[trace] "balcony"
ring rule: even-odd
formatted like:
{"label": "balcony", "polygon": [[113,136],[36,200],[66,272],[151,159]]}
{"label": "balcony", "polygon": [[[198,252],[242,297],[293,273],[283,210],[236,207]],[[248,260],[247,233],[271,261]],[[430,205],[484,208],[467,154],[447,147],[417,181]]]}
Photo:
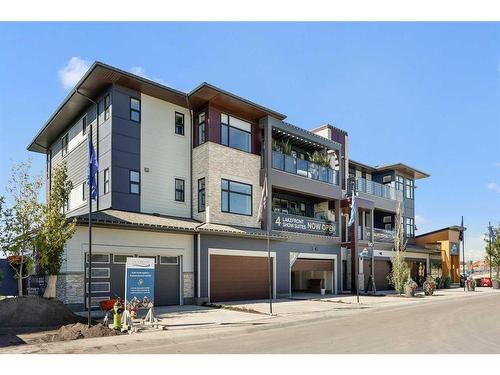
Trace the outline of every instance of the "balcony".
{"label": "balcony", "polygon": [[[374,228],[374,233],[373,242],[377,242],[392,243],[394,242],[395,231],[376,228]],[[361,224],[358,228],[356,235],[357,235],[357,240],[371,241],[371,231],[370,227],[365,226],[363,232]],[[349,229],[349,240],[352,236],[351,227]]]}
{"label": "balcony", "polygon": [[[362,178],[356,178],[355,181],[356,191],[368,194],[374,196],[391,200],[396,201],[403,201],[403,191],[397,190],[392,186],[387,184],[383,184]],[[352,180],[351,178],[349,186],[352,186]]]}
{"label": "balcony", "polygon": [[272,226],[272,230],[295,232],[299,233],[312,234],[335,237],[338,237],[338,228],[335,222],[321,219],[278,212],[272,212],[272,218],[273,222]]}
{"label": "balcony", "polygon": [[319,165],[308,161],[284,154],[278,151],[272,151],[272,168],[278,170],[311,179],[335,185],[338,185],[338,172],[330,168]]}

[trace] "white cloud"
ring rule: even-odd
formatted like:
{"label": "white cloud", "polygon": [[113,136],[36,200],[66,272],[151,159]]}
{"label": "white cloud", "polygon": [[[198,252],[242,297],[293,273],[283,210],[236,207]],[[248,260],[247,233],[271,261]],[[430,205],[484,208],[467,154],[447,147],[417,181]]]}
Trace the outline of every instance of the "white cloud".
{"label": "white cloud", "polygon": [[490,182],[492,183],[488,183],[487,186],[488,189],[500,194],[500,185],[499,185],[496,183]]}
{"label": "white cloud", "polygon": [[72,57],[68,62],[63,68],[59,70],[58,75],[60,80],[63,85],[64,89],[68,90],[74,87],[81,77],[86,73],[90,66],[89,62],[78,57]]}
{"label": "white cloud", "polygon": [[130,70],[131,73],[144,78],[149,78],[144,68],[139,66],[137,66],[130,68]]}
{"label": "white cloud", "polygon": [[129,69],[129,71],[133,74],[134,74],[143,78],[149,79],[162,84],[165,85],[165,83],[162,78],[156,77],[149,77],[149,76],[144,68],[140,66],[136,66]]}

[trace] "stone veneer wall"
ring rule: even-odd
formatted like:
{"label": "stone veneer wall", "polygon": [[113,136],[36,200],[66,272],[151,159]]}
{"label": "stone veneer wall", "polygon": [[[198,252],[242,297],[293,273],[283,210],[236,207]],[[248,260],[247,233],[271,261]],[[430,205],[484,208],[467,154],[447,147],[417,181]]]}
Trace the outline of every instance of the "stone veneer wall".
{"label": "stone veneer wall", "polygon": [[[259,176],[260,170],[260,156],[238,150],[211,142],[206,143],[193,149],[193,217],[198,220],[203,221],[209,221],[212,223],[238,225],[252,227],[260,227],[258,220],[258,211],[262,189]],[[252,216],[248,216],[221,212],[221,179],[224,178],[252,185]],[[198,179],[205,177],[205,192],[206,208],[205,212],[198,213]]]}
{"label": "stone veneer wall", "polygon": [[56,298],[66,304],[84,304],[84,273],[72,273],[70,274],[62,274],[58,275],[56,286]]}
{"label": "stone veneer wall", "polygon": [[194,273],[192,272],[184,272],[183,275],[183,297],[186,298],[190,298],[194,297]]}

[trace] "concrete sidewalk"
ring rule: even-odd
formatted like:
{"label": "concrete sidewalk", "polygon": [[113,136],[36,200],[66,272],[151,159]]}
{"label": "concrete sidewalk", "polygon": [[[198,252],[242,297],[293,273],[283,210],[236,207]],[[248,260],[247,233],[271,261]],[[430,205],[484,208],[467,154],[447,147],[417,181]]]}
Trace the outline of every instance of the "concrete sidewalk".
{"label": "concrete sidewalk", "polygon": [[495,293],[500,297],[500,290],[479,287],[475,293],[468,293],[460,289],[437,290],[434,296],[411,298],[400,297],[393,294],[382,296],[361,296],[360,304],[356,303],[356,296],[322,296],[318,299],[281,299],[273,302],[273,316],[268,315],[269,305],[268,300],[222,303],[223,308],[217,308],[198,306],[176,306],[156,309],[158,316],[166,326],[166,331],[149,328],[136,334],[50,343],[36,343],[37,334],[19,334],[19,338],[29,344],[0,348],[0,353],[82,353],[94,351],[98,348],[138,345],[142,342],[148,342],[148,345],[154,345],[155,340],[164,342],[170,340],[175,343],[254,332],[260,330],[287,327],[325,319],[347,318],[373,311],[381,312],[410,307],[419,304],[437,304],[441,301],[461,298],[472,301],[477,297]]}

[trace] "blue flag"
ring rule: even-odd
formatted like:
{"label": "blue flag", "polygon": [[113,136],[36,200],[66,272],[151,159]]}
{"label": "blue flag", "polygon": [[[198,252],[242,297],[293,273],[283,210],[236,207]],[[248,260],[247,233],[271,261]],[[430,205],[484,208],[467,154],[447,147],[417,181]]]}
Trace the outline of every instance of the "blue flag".
{"label": "blue flag", "polygon": [[87,169],[87,179],[88,185],[90,189],[91,199],[93,200],[97,200],[98,193],[97,188],[97,182],[98,164],[95,150],[92,141],[89,135],[89,161]]}
{"label": "blue flag", "polygon": [[492,242],[496,242],[496,235],[495,231],[494,231],[492,226],[490,224],[489,229],[489,234]]}
{"label": "blue flag", "polygon": [[350,219],[348,223],[348,226],[350,226],[354,224],[357,213],[357,199],[353,190],[352,197],[351,208]]}

